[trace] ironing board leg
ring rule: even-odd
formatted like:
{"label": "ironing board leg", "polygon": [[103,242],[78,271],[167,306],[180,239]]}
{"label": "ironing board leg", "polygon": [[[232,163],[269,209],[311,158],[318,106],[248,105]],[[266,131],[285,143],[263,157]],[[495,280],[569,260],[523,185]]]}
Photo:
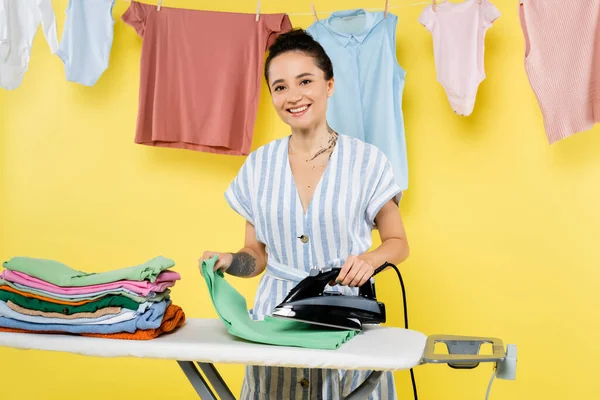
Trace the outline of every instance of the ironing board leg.
{"label": "ironing board leg", "polygon": [[206,381],[195,366],[193,362],[189,361],[177,361],[177,362],[196,391],[199,396],[201,400],[217,400],[217,399],[209,387]]}
{"label": "ironing board leg", "polygon": [[372,371],[362,384],[360,385],[343,400],[363,400],[367,399],[369,395],[373,392],[379,383],[381,377],[383,373],[382,371]]}
{"label": "ironing board leg", "polygon": [[[235,400],[234,396],[212,363],[206,363],[196,362],[206,376],[208,381],[204,378],[192,361],[177,361],[179,365],[194,388],[202,400],[218,400],[208,385],[208,382],[212,385],[221,400]],[[372,371],[362,384],[361,384],[343,400],[363,400],[367,399],[377,386],[383,373],[382,371]]]}
{"label": "ironing board leg", "polygon": [[225,382],[212,363],[204,363],[196,362],[213,387],[221,400],[235,400],[235,398]]}

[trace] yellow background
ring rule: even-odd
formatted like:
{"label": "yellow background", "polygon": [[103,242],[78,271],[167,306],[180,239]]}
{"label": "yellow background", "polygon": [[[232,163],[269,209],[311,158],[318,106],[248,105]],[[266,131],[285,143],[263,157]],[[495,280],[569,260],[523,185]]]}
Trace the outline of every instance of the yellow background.
{"label": "yellow background", "polygon": [[[600,328],[597,317],[600,250],[600,131],[598,127],[549,146],[546,140],[541,115],[523,67],[523,41],[515,0],[495,0],[502,16],[487,33],[485,54],[487,79],[482,83],[472,117],[458,117],[451,111],[442,88],[436,81],[430,34],[416,21],[424,5],[409,6],[412,0],[391,0],[397,16],[397,57],[407,74],[404,103],[411,183],[401,208],[413,254],[402,266],[408,293],[410,327],[430,335],[438,333],[495,336],[519,346],[517,381],[494,381],[490,399],[598,399],[597,362],[600,352],[591,340]],[[137,145],[133,143],[136,120],[141,39],[119,19],[129,3],[118,0],[112,13],[116,21],[109,68],[93,88],[66,82],[61,61],[51,54],[40,30],[36,37],[29,69],[21,86],[15,91],[0,90],[1,202],[1,260],[18,255],[52,258],[87,271],[104,271],[136,264],[160,254],[174,259],[183,278],[174,288],[173,299],[191,317],[216,317],[196,262],[204,250],[237,251],[242,246],[244,221],[229,208],[222,194],[242,164],[244,158]],[[195,393],[174,361],[99,358],[2,348],[0,354],[2,369],[1,399],[85,399],[97,398],[194,399]],[[492,369],[488,363],[475,370],[459,371],[435,364],[415,369],[420,399],[483,399]],[[289,133],[273,111],[264,85],[252,149]],[[391,326],[403,326],[399,286],[393,271],[378,276],[379,297],[387,304]],[[164,6],[254,13],[255,1],[165,0]],[[314,2],[318,12],[358,7],[381,8],[385,1],[327,0]],[[264,12],[310,13],[309,1],[262,1]],[[243,367],[218,365],[236,395],[241,387]],[[395,374],[401,399],[413,399],[408,371]],[[234,285],[252,302],[258,280],[231,279]],[[53,0],[60,39],[68,0]],[[294,26],[307,27],[312,21],[311,15],[291,16]]]}

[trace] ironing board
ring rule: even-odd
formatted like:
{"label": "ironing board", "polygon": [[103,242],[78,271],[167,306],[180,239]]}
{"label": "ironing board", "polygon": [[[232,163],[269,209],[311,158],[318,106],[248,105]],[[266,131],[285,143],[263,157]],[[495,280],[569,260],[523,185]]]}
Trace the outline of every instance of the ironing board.
{"label": "ironing board", "polygon": [[41,334],[0,332],[0,346],[23,349],[65,352],[88,356],[109,357],[133,357],[176,360],[201,399],[214,399],[231,400],[235,398],[213,364],[218,363],[291,367],[369,370],[373,371],[366,381],[346,399],[364,399],[373,391],[383,371],[391,371],[412,368],[426,362],[448,362],[442,358],[435,359],[424,357],[433,350],[434,340],[444,340],[440,337],[433,338],[416,331],[393,327],[373,326],[366,327],[362,332],[336,350],[322,350],[261,344],[249,342],[230,335],[219,319],[197,319],[191,318],[175,332],[148,341],[119,340],[57,334]]}

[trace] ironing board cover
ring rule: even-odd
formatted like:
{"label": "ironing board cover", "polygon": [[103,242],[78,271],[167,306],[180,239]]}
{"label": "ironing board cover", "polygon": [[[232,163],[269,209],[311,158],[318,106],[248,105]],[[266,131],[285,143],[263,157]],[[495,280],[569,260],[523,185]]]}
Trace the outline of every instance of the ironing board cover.
{"label": "ironing board cover", "polygon": [[250,341],[268,344],[323,349],[336,349],[356,335],[356,331],[348,330],[333,330],[295,321],[278,319],[268,316],[262,321],[252,320],[249,315],[245,298],[226,281],[221,271],[214,272],[214,266],[217,256],[202,262],[202,274],[208,287],[213,305],[230,334]]}

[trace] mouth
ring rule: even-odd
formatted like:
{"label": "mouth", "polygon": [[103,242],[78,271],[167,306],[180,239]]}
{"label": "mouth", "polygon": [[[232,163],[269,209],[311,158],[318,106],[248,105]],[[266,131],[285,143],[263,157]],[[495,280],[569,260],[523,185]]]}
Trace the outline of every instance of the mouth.
{"label": "mouth", "polygon": [[309,104],[307,105],[305,105],[293,108],[288,108],[287,111],[289,113],[294,117],[300,117],[306,113],[310,107],[311,105]]}

